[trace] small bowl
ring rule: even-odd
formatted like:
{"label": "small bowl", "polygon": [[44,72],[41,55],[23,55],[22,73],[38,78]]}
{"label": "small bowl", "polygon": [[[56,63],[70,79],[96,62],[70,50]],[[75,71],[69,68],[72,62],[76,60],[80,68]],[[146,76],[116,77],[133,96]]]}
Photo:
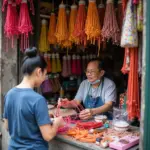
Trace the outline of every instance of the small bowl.
{"label": "small bowl", "polygon": [[94,120],[97,122],[103,122],[103,123],[107,120],[107,116],[105,115],[98,115],[94,117]]}
{"label": "small bowl", "polygon": [[128,130],[129,128],[129,124],[125,121],[116,121],[113,125],[115,130],[118,131],[123,132]]}

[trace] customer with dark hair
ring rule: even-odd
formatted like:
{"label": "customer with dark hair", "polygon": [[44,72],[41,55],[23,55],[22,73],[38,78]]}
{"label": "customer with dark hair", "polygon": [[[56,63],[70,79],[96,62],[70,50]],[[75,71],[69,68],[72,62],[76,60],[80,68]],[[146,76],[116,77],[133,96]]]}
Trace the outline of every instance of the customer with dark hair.
{"label": "customer with dark hair", "polygon": [[[81,111],[79,117],[82,119],[89,119],[94,115],[101,114],[105,114],[110,119],[112,119],[112,115],[111,111],[110,111],[113,105],[113,101],[114,103],[116,100],[116,87],[113,81],[105,77],[104,76],[105,72],[104,70],[104,66],[103,62],[99,59],[98,58],[92,60],[88,63],[86,71],[85,71],[87,79],[82,82],[74,99],[79,105],[82,101],[85,108],[85,110]],[[68,101],[68,99],[62,99],[62,101]],[[70,105],[69,105],[65,107],[74,107]],[[108,112],[109,110],[110,112],[110,113]]]}
{"label": "customer with dark hair", "polygon": [[58,127],[63,123],[62,117],[55,118],[53,123],[52,123],[48,113],[48,109],[46,101],[43,96],[42,96],[34,91],[34,87],[39,87],[44,80],[47,72],[46,69],[47,65],[44,59],[44,58],[37,54],[37,49],[33,47],[34,48],[30,48],[25,51],[25,55],[22,66],[23,79],[21,83],[9,91],[8,92],[5,97],[4,116],[5,125],[9,132],[10,136],[9,150],[48,150],[48,144],[47,142],[53,138],[56,135]]}

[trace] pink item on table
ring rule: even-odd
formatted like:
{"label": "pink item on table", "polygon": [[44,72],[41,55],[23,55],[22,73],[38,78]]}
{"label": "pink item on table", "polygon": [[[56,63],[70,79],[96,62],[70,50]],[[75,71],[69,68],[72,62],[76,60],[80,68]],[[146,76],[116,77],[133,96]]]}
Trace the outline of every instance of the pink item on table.
{"label": "pink item on table", "polygon": [[139,137],[135,136],[131,136],[133,135],[129,136],[126,136],[122,138],[118,141],[116,141],[109,143],[109,147],[117,150],[126,150],[135,145],[139,143]]}

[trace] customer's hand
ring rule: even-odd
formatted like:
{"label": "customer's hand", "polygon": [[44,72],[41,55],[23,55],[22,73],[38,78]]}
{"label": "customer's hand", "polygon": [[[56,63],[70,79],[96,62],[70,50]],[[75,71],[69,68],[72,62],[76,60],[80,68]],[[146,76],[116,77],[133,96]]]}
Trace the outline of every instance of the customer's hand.
{"label": "customer's hand", "polygon": [[63,120],[62,116],[58,116],[60,117],[55,117],[53,123],[58,125],[60,128],[60,126],[64,126],[65,124],[64,120]]}
{"label": "customer's hand", "polygon": [[79,115],[80,119],[82,120],[86,120],[92,118],[92,113],[90,109],[86,109],[82,111],[81,111]]}

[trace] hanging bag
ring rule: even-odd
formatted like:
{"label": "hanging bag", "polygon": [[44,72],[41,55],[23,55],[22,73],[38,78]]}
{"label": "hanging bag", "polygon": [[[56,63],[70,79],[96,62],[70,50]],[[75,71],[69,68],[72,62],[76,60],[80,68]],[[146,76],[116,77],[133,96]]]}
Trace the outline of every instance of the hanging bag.
{"label": "hanging bag", "polygon": [[121,43],[121,47],[127,47],[129,48],[138,47],[138,37],[136,23],[136,13],[135,6],[132,6],[132,0],[129,0],[127,4],[126,15],[124,21],[123,29],[122,30]]}

